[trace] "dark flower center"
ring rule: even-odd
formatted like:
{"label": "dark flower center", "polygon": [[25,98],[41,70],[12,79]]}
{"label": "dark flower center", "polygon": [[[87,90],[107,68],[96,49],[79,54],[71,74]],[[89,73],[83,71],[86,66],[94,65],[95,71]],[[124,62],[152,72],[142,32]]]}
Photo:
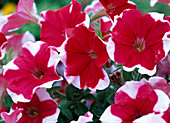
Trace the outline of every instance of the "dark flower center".
{"label": "dark flower center", "polygon": [[143,116],[139,111],[136,115],[135,119],[137,119]]}
{"label": "dark flower center", "polygon": [[136,50],[140,52],[141,51],[145,49],[145,41],[142,37],[142,39],[137,38],[135,42],[134,47]]}
{"label": "dark flower center", "polygon": [[36,68],[32,73],[35,78],[40,79],[44,76],[44,71],[40,69]]}
{"label": "dark flower center", "polygon": [[97,58],[97,54],[95,52],[91,51],[90,50],[89,55],[92,59],[96,59]]}
{"label": "dark flower center", "polygon": [[28,110],[27,115],[28,113],[28,116],[32,117],[36,117],[38,114],[38,109],[35,107],[29,107]]}

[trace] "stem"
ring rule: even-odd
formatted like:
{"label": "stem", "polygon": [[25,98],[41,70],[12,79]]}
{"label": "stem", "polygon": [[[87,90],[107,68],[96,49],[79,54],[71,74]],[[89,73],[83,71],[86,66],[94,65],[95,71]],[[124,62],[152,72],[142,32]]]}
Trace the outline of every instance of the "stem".
{"label": "stem", "polygon": [[103,39],[107,37],[111,35],[109,34],[106,35],[101,38]]}
{"label": "stem", "polygon": [[95,14],[91,19],[90,17],[90,22],[91,22],[99,18],[107,15],[106,12],[106,11],[107,10],[103,9],[101,10]]}
{"label": "stem", "polygon": [[56,94],[60,95],[65,97],[66,95],[58,91],[55,91]]}

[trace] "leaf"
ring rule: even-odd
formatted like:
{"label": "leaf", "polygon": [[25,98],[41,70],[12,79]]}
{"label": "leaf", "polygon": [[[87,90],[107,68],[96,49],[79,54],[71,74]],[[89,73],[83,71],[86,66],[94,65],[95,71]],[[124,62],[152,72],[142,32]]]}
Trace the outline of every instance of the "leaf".
{"label": "leaf", "polygon": [[80,103],[79,103],[75,109],[74,111],[76,115],[81,116],[79,115],[84,115],[88,110],[88,109],[84,104]]}
{"label": "leaf", "polygon": [[60,110],[63,114],[64,115],[70,120],[73,120],[73,117],[71,111],[66,107],[62,107],[60,106],[59,108]]}
{"label": "leaf", "polygon": [[129,81],[133,79],[131,78],[132,76],[132,72],[127,72],[123,70],[123,77],[125,81]]}
{"label": "leaf", "polygon": [[66,94],[67,100],[72,100],[74,95],[74,93],[76,90],[74,86],[70,84],[70,86],[69,84],[66,88]]}
{"label": "leaf", "polygon": [[89,100],[95,100],[95,96],[91,94],[87,94],[84,98],[84,99]]}
{"label": "leaf", "polygon": [[104,99],[111,105],[114,104],[114,100],[109,98]]}

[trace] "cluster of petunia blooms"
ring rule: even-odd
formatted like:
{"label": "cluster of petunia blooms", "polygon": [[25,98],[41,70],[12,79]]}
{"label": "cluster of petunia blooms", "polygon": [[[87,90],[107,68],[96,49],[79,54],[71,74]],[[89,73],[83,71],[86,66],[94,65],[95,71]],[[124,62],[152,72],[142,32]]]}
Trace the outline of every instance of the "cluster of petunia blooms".
{"label": "cluster of petunia blooms", "polygon": [[[57,102],[52,99],[46,89],[52,87],[54,82],[63,80],[63,77],[69,83],[80,89],[87,88],[93,91],[98,90],[102,90],[110,86],[110,80],[108,75],[103,67],[107,62],[112,61],[123,65],[123,69],[128,72],[137,69],[140,74],[146,74],[151,76],[148,81],[144,78],[139,81],[128,81],[118,89],[115,95],[114,103],[108,107],[100,117],[100,121],[104,123],[121,123],[125,122],[144,123],[170,123],[170,84],[164,79],[165,75],[170,75],[170,61],[168,53],[170,49],[170,18],[156,12],[149,13],[144,15],[138,10],[135,4],[127,0],[104,0],[94,1],[82,12],[81,6],[76,0],[72,0],[70,4],[56,11],[49,10],[41,12],[41,17],[37,15],[37,12],[34,0],[19,0],[15,13],[5,16],[0,16],[0,43],[1,47],[0,58],[3,59],[6,53],[13,49],[12,53],[14,54],[8,63],[3,65],[1,76],[0,87],[1,104],[5,94],[8,93],[14,102],[9,113],[5,112],[1,112],[1,116],[6,123],[20,123],[24,122],[37,123],[56,123],[61,110],[57,106]],[[28,31],[23,34],[13,34],[12,31],[18,29],[23,25],[29,23],[33,23],[41,26],[40,41],[36,41],[33,35]],[[78,121],[71,121],[71,123],[84,123],[93,121],[93,114],[87,112],[84,116],[80,116]],[[94,22],[98,19],[100,22],[101,37],[97,36],[95,32],[95,26],[89,22]],[[56,71],[56,67],[60,61],[65,65],[63,76],[59,76]],[[92,12],[94,16],[89,18],[88,14]],[[161,65],[160,70],[158,69],[157,65]]]}

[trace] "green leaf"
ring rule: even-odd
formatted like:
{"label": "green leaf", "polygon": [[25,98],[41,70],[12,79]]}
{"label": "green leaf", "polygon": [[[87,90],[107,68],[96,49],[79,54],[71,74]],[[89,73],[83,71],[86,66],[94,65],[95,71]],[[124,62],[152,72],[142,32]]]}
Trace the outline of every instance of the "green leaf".
{"label": "green leaf", "polygon": [[114,100],[109,98],[106,98],[106,100],[110,105],[114,104]]}
{"label": "green leaf", "polygon": [[66,89],[66,96],[68,100],[72,100],[74,95],[75,90],[76,91],[75,87],[71,84],[67,86]]}
{"label": "green leaf", "polygon": [[64,114],[62,115],[65,115],[69,120],[73,120],[73,117],[71,112],[67,107],[63,107],[59,106],[60,111]]}
{"label": "green leaf", "polygon": [[77,116],[84,115],[88,110],[88,109],[84,104],[80,103],[79,103],[75,109],[74,111]]}
{"label": "green leaf", "polygon": [[94,100],[95,98],[95,96],[91,94],[87,94],[84,98],[84,99],[89,100]]}
{"label": "green leaf", "polygon": [[127,72],[123,70],[123,77],[125,81],[129,81],[133,79],[131,78],[132,76],[132,72]]}

